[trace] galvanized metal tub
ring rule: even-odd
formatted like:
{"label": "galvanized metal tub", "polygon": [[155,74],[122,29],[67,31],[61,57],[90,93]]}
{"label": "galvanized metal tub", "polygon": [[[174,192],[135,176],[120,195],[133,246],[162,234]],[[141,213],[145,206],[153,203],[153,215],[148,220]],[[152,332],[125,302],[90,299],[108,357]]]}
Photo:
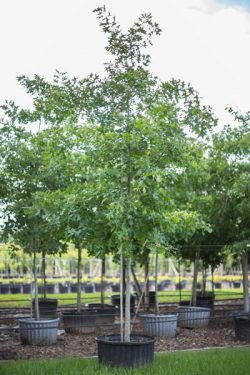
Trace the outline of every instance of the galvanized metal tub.
{"label": "galvanized metal tub", "polygon": [[56,343],[57,339],[57,333],[59,321],[59,318],[47,320],[37,320],[33,318],[26,318],[24,319],[19,319],[19,326],[20,336],[22,344],[39,345],[52,345]]}
{"label": "galvanized metal tub", "polygon": [[174,337],[176,336],[177,320],[177,314],[161,314],[157,315],[153,314],[141,314],[140,317],[140,322],[144,333],[151,336],[163,336]]}
{"label": "galvanized metal tub", "polygon": [[208,326],[211,310],[210,308],[201,307],[189,306],[179,306],[177,310],[178,316],[178,326],[182,327],[191,328],[199,328]]}

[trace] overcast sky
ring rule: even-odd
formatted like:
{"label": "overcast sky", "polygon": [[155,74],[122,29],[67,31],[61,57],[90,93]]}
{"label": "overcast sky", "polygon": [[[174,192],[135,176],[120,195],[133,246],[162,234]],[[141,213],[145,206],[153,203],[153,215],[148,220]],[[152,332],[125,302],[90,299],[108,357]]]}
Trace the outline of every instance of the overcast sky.
{"label": "overcast sky", "polygon": [[91,0],[0,0],[0,44],[1,58],[0,81],[0,104],[6,99],[15,100],[19,105],[29,106],[31,101],[16,81],[16,76],[22,74],[28,75],[39,74],[50,79],[56,69],[67,72],[71,76],[83,77],[91,72],[103,73],[103,63],[107,58],[104,48],[106,43],[105,36],[100,30],[92,9],[105,4],[107,9],[115,16],[124,29],[130,26],[141,13],[150,12],[163,30],[161,36],[154,39],[154,45],[150,51],[152,58],[151,71],[163,80],[168,80],[172,78],[181,79],[191,83],[200,93],[206,103],[211,105],[222,122],[227,121],[224,109],[228,104],[237,107],[243,111],[250,110],[250,0],[242,1],[222,0]]}

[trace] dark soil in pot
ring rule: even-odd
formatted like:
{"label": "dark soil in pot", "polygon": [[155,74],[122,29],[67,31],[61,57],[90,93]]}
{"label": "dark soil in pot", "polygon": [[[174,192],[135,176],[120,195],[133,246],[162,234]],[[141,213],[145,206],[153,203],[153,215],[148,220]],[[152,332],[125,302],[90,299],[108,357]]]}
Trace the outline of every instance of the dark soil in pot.
{"label": "dark soil in pot", "polygon": [[96,338],[98,349],[98,356],[99,362],[105,364],[113,366],[120,366],[124,367],[129,368],[139,367],[151,364],[154,358],[154,345],[155,339],[152,337],[131,335],[130,342],[121,342],[120,335],[108,335],[106,336],[100,336]]}
{"label": "dark soil in pot", "polygon": [[96,322],[97,310],[91,309],[85,309],[78,312],[75,310],[70,310],[62,312],[64,328],[66,333],[71,333],[75,334],[82,333],[91,333],[95,332],[96,326]]}

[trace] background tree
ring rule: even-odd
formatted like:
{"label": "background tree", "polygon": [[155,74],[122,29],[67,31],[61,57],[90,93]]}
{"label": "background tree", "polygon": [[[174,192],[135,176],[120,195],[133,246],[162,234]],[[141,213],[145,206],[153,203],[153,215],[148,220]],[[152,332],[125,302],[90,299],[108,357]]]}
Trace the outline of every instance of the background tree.
{"label": "background tree", "polygon": [[211,155],[212,160],[211,165],[211,177],[216,188],[217,192],[217,207],[219,207],[215,217],[217,224],[216,226],[222,228],[221,232],[221,236],[230,246],[233,250],[235,256],[241,256],[242,260],[244,299],[245,311],[249,312],[248,272],[248,248],[250,236],[249,228],[250,220],[249,210],[250,194],[249,185],[250,187],[250,169],[249,158],[250,112],[243,115],[229,108],[229,112],[234,116],[235,122],[235,126],[225,126],[223,130],[213,137],[213,149]]}
{"label": "background tree", "polygon": [[63,237],[62,232],[51,226],[44,213],[41,200],[39,198],[39,193],[45,190],[52,191],[62,184],[58,171],[53,163],[48,145],[47,136],[44,132],[36,134],[26,131],[18,125],[17,127],[11,123],[4,123],[1,129],[1,202],[3,213],[3,225],[2,234],[6,241],[11,239],[15,245],[19,245],[34,258],[35,296],[35,309],[36,317],[39,317],[37,284],[36,261],[37,252],[42,252],[44,258],[46,254],[54,254],[65,250],[66,246],[63,241]]}

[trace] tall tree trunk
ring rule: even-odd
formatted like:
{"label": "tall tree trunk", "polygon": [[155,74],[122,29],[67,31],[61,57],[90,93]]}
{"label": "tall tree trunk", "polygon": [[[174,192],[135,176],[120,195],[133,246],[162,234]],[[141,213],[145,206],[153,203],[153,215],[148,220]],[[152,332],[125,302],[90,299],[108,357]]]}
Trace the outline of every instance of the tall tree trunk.
{"label": "tall tree trunk", "polygon": [[81,308],[81,281],[82,277],[81,266],[81,259],[82,261],[81,253],[81,249],[79,245],[78,250],[78,254],[77,271],[77,312],[80,312]]}
{"label": "tall tree trunk", "polygon": [[[32,287],[34,271],[33,268],[33,264],[32,255],[30,258],[30,266],[29,270],[30,282],[30,287],[31,285],[30,290],[30,315],[32,318],[33,312],[33,287]],[[31,251],[31,255],[33,251],[33,250],[32,248]]]}
{"label": "tall tree trunk", "polygon": [[130,334],[131,324],[130,313],[131,309],[130,304],[130,298],[131,294],[130,290],[131,288],[130,284],[131,280],[131,258],[127,258],[126,261],[126,290],[125,309],[125,316],[124,335],[124,340],[125,342],[129,342],[130,340]]}
{"label": "tall tree trunk", "polygon": [[43,249],[42,256],[42,261],[43,277],[43,297],[45,301],[46,298],[46,265],[45,252]]}
{"label": "tall tree trunk", "polygon": [[105,269],[105,256],[104,256],[101,262],[101,305],[103,308],[105,300],[104,291],[104,285]]}
{"label": "tall tree trunk", "polygon": [[123,258],[123,263],[122,274],[123,290],[123,296],[125,295],[126,287],[126,263],[124,257]]}
{"label": "tall tree trunk", "polygon": [[136,292],[138,299],[139,300],[141,299],[142,291],[138,281],[135,273],[134,268],[135,267],[131,266],[131,271],[133,278],[134,283]]}
{"label": "tall tree trunk", "polygon": [[206,266],[205,268],[204,263],[203,261],[202,274],[202,295],[205,296],[206,292],[206,280],[207,276],[206,271]]}
{"label": "tall tree trunk", "polygon": [[193,282],[192,285],[192,306],[196,306],[196,293],[197,283],[198,269],[200,253],[200,249],[198,248],[196,251],[195,255],[194,266]]}
{"label": "tall tree trunk", "polygon": [[159,314],[159,310],[158,295],[158,250],[156,250],[155,261],[155,314],[157,315]]}
{"label": "tall tree trunk", "polygon": [[123,310],[123,305],[124,287],[124,280],[123,276],[124,272],[123,273],[124,267],[124,260],[122,252],[121,251],[120,260],[120,328],[121,340],[123,343],[124,339],[124,322],[123,315],[124,317]]}
{"label": "tall tree trunk", "polygon": [[39,311],[38,290],[37,274],[36,261],[36,246],[34,246],[33,249],[34,257],[33,270],[34,274],[34,278],[35,296],[35,319],[39,320],[38,319],[40,318]]}
{"label": "tall tree trunk", "polygon": [[214,289],[215,291],[214,284],[214,269],[212,265],[211,270],[211,272],[212,276],[211,274],[212,278],[212,295],[214,295]]}
{"label": "tall tree trunk", "polygon": [[246,249],[242,255],[242,264],[243,282],[243,286],[244,304],[244,311],[248,313],[249,313],[250,309],[249,302],[249,294],[248,275],[248,249]]}
{"label": "tall tree trunk", "polygon": [[[130,304],[131,288],[130,284],[131,280],[131,258],[126,257],[125,262],[125,291],[126,295],[125,302],[125,311],[124,334],[124,342],[130,342],[131,322],[131,309]],[[132,192],[132,187],[131,183],[132,179],[132,170],[131,149],[131,145],[129,141],[128,146],[128,152],[127,157],[128,155],[127,170],[127,208],[129,213],[130,211]],[[127,224],[129,229],[129,239],[131,245],[133,242],[132,225],[129,220],[126,224]],[[130,128],[128,124],[128,133],[130,133]]]}
{"label": "tall tree trunk", "polygon": [[179,284],[179,299],[180,303],[182,299],[182,294],[181,279],[181,262],[179,259],[178,264],[178,271],[179,279],[178,277],[179,282],[178,280]]}
{"label": "tall tree trunk", "polygon": [[144,266],[144,274],[145,282],[144,280],[145,284],[145,304],[148,311],[149,309],[149,257],[147,257],[147,260]]}

